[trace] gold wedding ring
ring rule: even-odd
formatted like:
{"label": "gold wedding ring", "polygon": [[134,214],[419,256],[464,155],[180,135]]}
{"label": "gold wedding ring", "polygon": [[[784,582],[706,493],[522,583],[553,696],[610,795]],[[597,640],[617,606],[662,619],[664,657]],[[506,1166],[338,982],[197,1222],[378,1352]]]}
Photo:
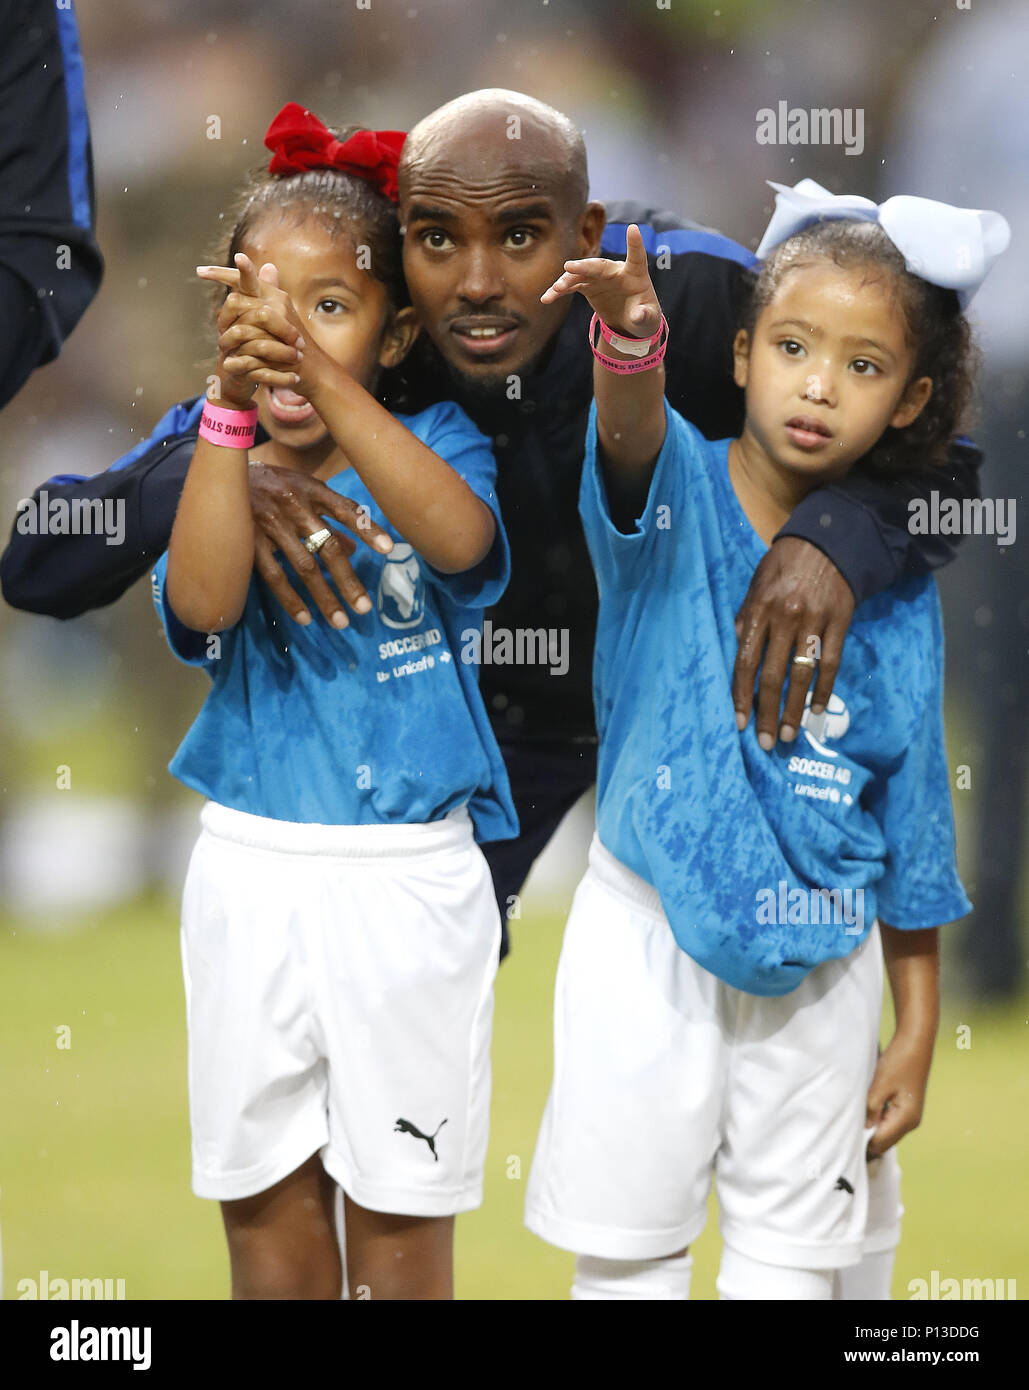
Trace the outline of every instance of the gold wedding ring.
{"label": "gold wedding ring", "polygon": [[305,547],[312,555],[317,554],[324,544],[330,539],[331,531],[326,528],[322,528],[303,539],[303,543]]}
{"label": "gold wedding ring", "polygon": [[815,658],[808,656],[794,656],[791,664],[813,669],[816,665]]}

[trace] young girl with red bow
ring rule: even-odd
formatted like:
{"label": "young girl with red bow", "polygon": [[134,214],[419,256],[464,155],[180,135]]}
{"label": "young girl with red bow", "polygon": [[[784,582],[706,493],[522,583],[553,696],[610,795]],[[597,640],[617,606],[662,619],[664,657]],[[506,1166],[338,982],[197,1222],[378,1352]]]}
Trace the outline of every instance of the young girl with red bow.
{"label": "young girl with red bow", "polygon": [[[453,403],[438,404],[413,417],[391,414],[373,396],[379,371],[401,361],[419,331],[403,283],[395,207],[400,133],[360,131],[342,140],[294,104],[273,121],[265,142],[276,152],[268,171],[246,190],[223,265],[197,271],[228,290],[218,317],[220,356],[167,553],[154,572],[154,599],[176,656],[207,669],[213,688],[170,769],[207,798],[184,892],[182,946],[187,999],[194,1192],[222,1203],[235,1298],[340,1298],[343,1280],[334,1217],[337,1185],[345,1194],[346,1268],[352,1298],[452,1298],[452,1217],[480,1203],[490,1091],[489,1044],[500,922],[487,864],[475,841],[513,837],[517,822],[502,762],[479,695],[475,670],[460,660],[460,636],[498,599],[507,581],[508,553],[494,493],[495,464],[487,441]],[[357,502],[369,541],[352,563],[374,602],[287,630],[254,567],[254,531],[247,485],[247,459],[306,472]],[[328,526],[303,540],[312,564],[336,536]]]}

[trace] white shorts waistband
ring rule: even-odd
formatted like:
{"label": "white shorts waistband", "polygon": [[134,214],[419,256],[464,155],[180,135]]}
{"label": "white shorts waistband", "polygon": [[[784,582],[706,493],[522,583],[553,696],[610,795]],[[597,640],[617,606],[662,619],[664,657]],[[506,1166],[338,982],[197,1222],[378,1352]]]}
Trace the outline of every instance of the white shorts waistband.
{"label": "white shorts waistband", "polygon": [[355,861],[416,857],[465,848],[474,843],[471,820],[466,806],[455,808],[442,819],[433,823],[353,825],[330,825],[281,821],[244,812],[209,801],[202,808],[200,819],[204,831],[219,839],[250,848],[289,854],[323,856]]}
{"label": "white shorts waistband", "polygon": [[604,846],[595,831],[589,850],[589,873],[611,891],[631,903],[634,907],[651,915],[663,918],[665,914],[657,890],[623,864]]}

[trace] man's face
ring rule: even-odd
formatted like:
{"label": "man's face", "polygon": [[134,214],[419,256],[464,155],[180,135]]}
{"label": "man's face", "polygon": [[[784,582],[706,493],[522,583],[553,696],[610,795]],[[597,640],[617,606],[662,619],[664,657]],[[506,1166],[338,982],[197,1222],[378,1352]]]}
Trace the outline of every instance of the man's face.
{"label": "man's face", "polygon": [[456,147],[416,167],[401,188],[400,217],[404,232],[403,264],[412,302],[423,327],[465,389],[482,394],[503,393],[509,376],[527,372],[558,330],[570,308],[570,297],[545,306],[539,296],[561,275],[565,260],[597,254],[604,220],[600,203],[573,210],[574,198],[558,178],[533,171],[532,141],[510,141],[490,152],[478,148],[470,156],[467,136]]}

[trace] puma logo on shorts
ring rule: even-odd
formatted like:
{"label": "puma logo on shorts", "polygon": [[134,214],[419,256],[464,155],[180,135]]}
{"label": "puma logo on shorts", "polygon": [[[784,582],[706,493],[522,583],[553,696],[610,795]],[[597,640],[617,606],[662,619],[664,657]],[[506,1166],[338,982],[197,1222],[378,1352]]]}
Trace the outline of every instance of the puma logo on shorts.
{"label": "puma logo on shorts", "polygon": [[430,1136],[423,1133],[411,1122],[402,1118],[398,1118],[395,1123],[394,1132],[406,1132],[426,1142],[433,1156],[435,1161],[439,1161],[435,1145],[435,1140],[440,1130],[447,1122],[446,1117],[442,1120],[434,1133]]}

